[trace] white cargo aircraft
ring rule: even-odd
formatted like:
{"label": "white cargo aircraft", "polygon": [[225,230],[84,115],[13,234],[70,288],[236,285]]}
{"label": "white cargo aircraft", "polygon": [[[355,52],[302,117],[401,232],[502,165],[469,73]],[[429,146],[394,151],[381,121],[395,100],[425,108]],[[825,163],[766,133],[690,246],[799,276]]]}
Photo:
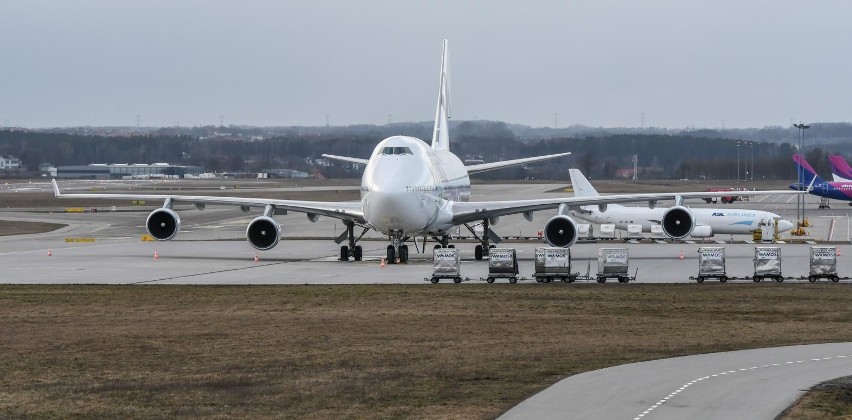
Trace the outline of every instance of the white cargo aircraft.
{"label": "white cargo aircraft", "polygon": [[[771,226],[777,221],[779,232],[784,232],[794,228],[793,223],[782,219],[777,214],[764,211],[743,209],[699,208],[688,208],[694,219],[694,227],[689,236],[697,238],[711,237],[716,234],[749,234],[764,225]],[[572,208],[571,214],[577,218],[590,222],[600,224],[615,224],[616,228],[626,230],[629,224],[642,225],[642,232],[651,232],[651,225],[660,225],[668,208],[660,207],[651,208],[645,207],[631,207],[614,204],[601,209],[600,206],[582,206],[578,208]],[[599,194],[579,169],[568,169],[575,197],[598,197]]]}
{"label": "white cargo aircraft", "polygon": [[[472,225],[482,223],[483,233],[475,250],[476,260],[487,254],[491,242],[500,243],[500,238],[489,228],[502,216],[521,213],[530,222],[535,211],[557,209],[557,214],[544,225],[544,237],[551,246],[570,247],[577,239],[576,223],[568,216],[571,207],[622,202],[647,202],[653,207],[658,200],[674,199],[680,204],[685,197],[721,196],[727,193],[710,193],[706,192],[614,195],[599,197],[554,198],[506,201],[468,202],[470,191],[470,174],[566,156],[571,153],[564,153],[465,166],[449,149],[448,121],[449,117],[447,57],[447,40],[444,40],[440,72],[440,84],[431,146],[420,139],[404,136],[394,136],[383,140],[376,146],[369,159],[323,155],[327,158],[366,165],[361,184],[361,200],[350,202],[327,202],[208,196],[80,193],[62,194],[54,181],[55,197],[148,200],[164,200],[164,206],[153,211],[146,220],[147,232],[157,240],[170,240],[180,231],[180,217],[171,207],[176,203],[193,203],[200,211],[207,205],[238,205],[245,213],[257,208],[263,209],[263,215],[255,218],[247,226],[246,236],[249,243],[258,250],[269,250],[278,244],[281,234],[281,227],[272,216],[288,211],[303,212],[313,223],[321,216],[340,219],[347,225],[347,230],[336,239],[336,243],[349,242],[340,247],[340,260],[362,260],[362,248],[356,243],[371,228],[388,235],[387,260],[391,263],[408,261],[408,246],[404,243],[414,239],[432,237],[443,247],[450,247],[448,231],[457,226],[464,225],[474,232]],[[693,230],[694,220],[690,211],[683,207],[673,207],[663,215],[663,227],[671,237],[683,238]],[[784,190],[763,193],[794,194],[803,192]],[[355,232],[356,226],[364,230],[358,236]]]}

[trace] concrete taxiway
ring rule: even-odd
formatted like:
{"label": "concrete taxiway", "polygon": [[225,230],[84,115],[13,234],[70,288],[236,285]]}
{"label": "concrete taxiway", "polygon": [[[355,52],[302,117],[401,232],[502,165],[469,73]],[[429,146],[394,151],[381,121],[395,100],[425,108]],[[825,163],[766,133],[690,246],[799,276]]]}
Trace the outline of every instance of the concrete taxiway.
{"label": "concrete taxiway", "polygon": [[824,381],[852,374],[852,342],[759,349],[698,355],[629,364],[580,374],[565,379],[528,399],[506,413],[501,419],[583,419],[694,419],[773,419],[791,404],[809,387]]}

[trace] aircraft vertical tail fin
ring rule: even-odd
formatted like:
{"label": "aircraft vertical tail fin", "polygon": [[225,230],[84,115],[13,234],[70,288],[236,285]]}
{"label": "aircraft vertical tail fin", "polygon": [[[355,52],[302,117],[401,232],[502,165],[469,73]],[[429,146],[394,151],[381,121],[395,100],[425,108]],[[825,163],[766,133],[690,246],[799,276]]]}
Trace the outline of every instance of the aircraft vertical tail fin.
{"label": "aircraft vertical tail fin", "polygon": [[435,121],[434,126],[432,142],[432,148],[435,150],[449,150],[448,121],[450,117],[449,94],[448,65],[448,41],[445,39],[443,43],[441,63],[440,82]]}
{"label": "aircraft vertical tail fin", "polygon": [[847,182],[852,181],[852,168],[848,163],[842,156],[838,155],[830,155],[829,160],[831,164],[832,169],[832,173],[834,181],[839,182]]}
{"label": "aircraft vertical tail fin", "polygon": [[821,184],[825,182],[816,172],[811,165],[807,162],[803,156],[799,154],[795,154],[793,158],[797,168],[798,184],[803,187],[803,189],[812,184]]}
{"label": "aircraft vertical tail fin", "polygon": [[598,193],[579,169],[569,169],[569,173],[575,197],[595,197],[600,195]]}

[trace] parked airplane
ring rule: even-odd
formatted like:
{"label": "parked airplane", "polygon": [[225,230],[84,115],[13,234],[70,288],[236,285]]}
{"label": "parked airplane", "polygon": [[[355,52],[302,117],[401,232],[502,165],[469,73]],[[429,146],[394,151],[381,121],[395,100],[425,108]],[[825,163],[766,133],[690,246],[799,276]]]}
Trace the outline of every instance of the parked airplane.
{"label": "parked airplane", "polygon": [[[718,208],[689,208],[693,218],[695,226],[689,236],[694,237],[711,237],[716,234],[751,234],[754,230],[766,225],[772,225],[777,220],[779,233],[793,228],[794,224],[786,220],[782,220],[777,214],[763,211],[742,209]],[[582,206],[578,208],[573,208],[571,214],[580,219],[590,222],[600,224],[608,223],[615,224],[617,229],[626,230],[629,224],[642,225],[642,232],[650,232],[653,224],[660,225],[666,212],[670,208],[658,207],[650,208],[646,206],[631,207],[615,204],[611,204],[605,207],[599,206]],[[579,169],[570,169],[569,172],[575,197],[598,197],[599,194]]]}
{"label": "parked airplane", "polygon": [[[660,200],[674,199],[678,205],[669,209],[662,217],[663,228],[670,237],[680,238],[688,236],[695,224],[691,211],[681,205],[684,198],[695,197],[721,196],[728,192],[714,193],[704,192],[614,195],[602,197],[581,197],[502,201],[468,202],[470,191],[469,174],[566,156],[570,153],[564,153],[465,166],[459,158],[449,150],[449,104],[447,77],[447,40],[443,45],[437,106],[431,146],[419,139],[406,136],[394,136],[380,141],[368,159],[323,155],[327,158],[366,165],[361,183],[361,200],[346,202],[325,202],[233,197],[168,195],[87,193],[62,194],[54,180],[55,197],[148,200],[164,200],[164,206],[153,211],[146,220],[146,229],[154,239],[170,240],[180,231],[180,217],[172,208],[175,203],[192,203],[200,210],[209,204],[239,206],[245,213],[254,208],[263,208],[263,214],[249,222],[246,232],[247,241],[257,250],[269,250],[278,244],[282,228],[272,217],[277,213],[292,211],[304,213],[314,223],[321,215],[342,220],[348,228],[334,242],[347,244],[340,247],[340,260],[362,260],[362,247],[356,244],[368,230],[373,229],[388,235],[387,258],[389,263],[408,261],[408,248],[406,242],[419,237],[435,239],[441,247],[449,247],[449,232],[456,226],[466,225],[473,233],[473,224],[481,224],[483,228],[475,249],[476,260],[488,253],[491,242],[500,243],[500,237],[489,228],[502,216],[521,213],[530,222],[535,211],[558,209],[556,214],[544,224],[544,238],[551,246],[570,247],[577,239],[577,225],[568,215],[572,206],[595,205],[624,202],[647,202],[652,207]],[[777,193],[801,194],[801,192],[785,190]],[[358,236],[355,232],[356,226],[364,230]]]}
{"label": "parked airplane", "polygon": [[847,181],[833,182],[827,182],[821,178],[801,154],[794,154],[793,159],[796,164],[798,176],[798,182],[790,184],[789,188],[795,190],[807,190],[810,194],[831,199],[847,201],[852,205],[852,182]]}
{"label": "parked airplane", "polygon": [[829,159],[832,168],[833,182],[852,182],[852,169],[846,160],[842,156],[838,155],[829,155]]}

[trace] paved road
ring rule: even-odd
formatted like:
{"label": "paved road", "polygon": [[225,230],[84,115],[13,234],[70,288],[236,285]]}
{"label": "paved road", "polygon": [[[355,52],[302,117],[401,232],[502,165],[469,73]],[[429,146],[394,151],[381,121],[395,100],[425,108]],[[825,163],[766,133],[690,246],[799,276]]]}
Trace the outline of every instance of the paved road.
{"label": "paved road", "polygon": [[630,364],[584,373],[567,378],[528,399],[506,413],[501,419],[632,419],[636,420],[677,419],[773,419],[791,404],[808,388],[820,382],[852,374],[852,343],[832,343],[705,354]]}

